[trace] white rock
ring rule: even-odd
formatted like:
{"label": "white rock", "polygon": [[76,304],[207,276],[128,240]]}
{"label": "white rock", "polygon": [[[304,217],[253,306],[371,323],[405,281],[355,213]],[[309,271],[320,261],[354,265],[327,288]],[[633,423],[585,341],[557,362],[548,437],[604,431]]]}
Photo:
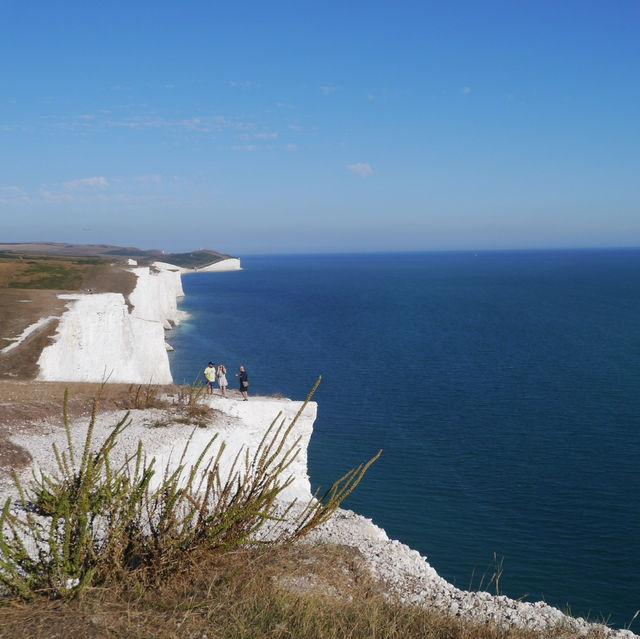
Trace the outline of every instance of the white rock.
{"label": "white rock", "polygon": [[139,267],[132,269],[138,279],[136,286],[128,299],[133,307],[130,312],[123,296],[117,293],[85,295],[59,295],[61,299],[69,299],[68,309],[61,318],[54,343],[43,350],[38,362],[39,368],[38,380],[50,381],[113,382],[169,384],[172,380],[164,335],[164,325],[169,322],[178,323],[183,314],[177,308],[177,298],[184,295],[178,267],[158,262],[150,267]]}
{"label": "white rock", "polygon": [[204,267],[192,269],[188,268],[183,268],[181,269],[183,273],[208,272],[214,272],[233,271],[242,270],[240,258],[227,258]]}

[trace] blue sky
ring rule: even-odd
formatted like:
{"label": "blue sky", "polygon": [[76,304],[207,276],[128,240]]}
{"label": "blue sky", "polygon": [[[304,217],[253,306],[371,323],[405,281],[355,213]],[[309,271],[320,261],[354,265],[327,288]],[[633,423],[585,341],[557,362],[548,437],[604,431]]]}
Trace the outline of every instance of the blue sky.
{"label": "blue sky", "polygon": [[2,1],[0,28],[0,242],[32,240],[119,244],[176,251],[205,247],[241,255],[252,253],[617,246],[640,246],[640,2],[630,1],[388,2],[170,2]]}

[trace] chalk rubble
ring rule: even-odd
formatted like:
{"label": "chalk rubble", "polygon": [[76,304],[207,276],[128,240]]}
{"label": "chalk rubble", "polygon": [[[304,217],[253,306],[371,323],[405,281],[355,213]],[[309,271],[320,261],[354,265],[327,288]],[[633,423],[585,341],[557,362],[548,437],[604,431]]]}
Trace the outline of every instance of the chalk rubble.
{"label": "chalk rubble", "polygon": [[559,610],[543,602],[532,603],[513,600],[505,596],[496,596],[486,592],[476,592],[460,590],[442,578],[419,552],[396,540],[389,539],[385,531],[366,518],[349,510],[340,510],[331,520],[309,535],[312,540],[355,547],[362,553],[365,563],[373,576],[381,580],[386,584],[388,595],[403,602],[434,608],[449,614],[482,623],[493,622],[504,628],[516,627],[538,632],[556,628],[568,628],[585,635],[596,627],[602,630],[604,636],[619,639],[631,639],[638,636],[627,630],[617,630],[566,615]]}

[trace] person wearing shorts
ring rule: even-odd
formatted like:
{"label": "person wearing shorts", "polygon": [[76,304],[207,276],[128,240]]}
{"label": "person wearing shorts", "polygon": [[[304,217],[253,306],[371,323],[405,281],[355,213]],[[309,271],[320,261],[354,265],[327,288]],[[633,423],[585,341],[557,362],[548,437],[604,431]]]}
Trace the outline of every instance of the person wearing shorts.
{"label": "person wearing shorts", "polygon": [[213,362],[209,362],[208,366],[204,371],[204,375],[207,381],[208,393],[209,395],[213,394],[213,390],[216,379],[216,370],[215,366]]}

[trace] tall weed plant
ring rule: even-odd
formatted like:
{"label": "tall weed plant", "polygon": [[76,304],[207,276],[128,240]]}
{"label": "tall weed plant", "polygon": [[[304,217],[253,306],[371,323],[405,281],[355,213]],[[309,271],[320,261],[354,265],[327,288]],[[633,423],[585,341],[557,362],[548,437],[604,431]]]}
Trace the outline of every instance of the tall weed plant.
{"label": "tall weed plant", "polygon": [[[214,435],[197,458],[196,463],[187,467],[189,439],[175,468],[168,463],[159,482],[151,481],[155,474],[155,458],[148,461],[140,441],[135,452],[118,465],[114,465],[112,453],[123,430],[130,424],[129,412],[119,421],[101,446],[96,449],[92,444],[99,402],[95,399],[81,455],[74,448],[68,416],[68,393],[64,399],[63,417],[67,436],[67,450],[61,452],[54,444],[57,474],[38,473],[25,490],[17,475],[13,475],[20,497],[16,505],[8,498],[0,516],[0,583],[9,594],[28,600],[41,593],[50,596],[81,596],[87,587],[110,582],[126,572],[143,568],[160,577],[169,573],[178,562],[197,549],[218,552],[250,543],[267,544],[296,539],[329,519],[381,453],[342,476],[322,497],[317,494],[305,505],[283,504],[277,498],[294,479],[289,470],[299,451],[300,438],[292,440],[292,431],[319,384],[320,378],[293,420],[288,425],[280,413],[271,424],[254,452],[244,447],[237,454],[229,471],[222,475],[220,461],[226,445]],[[269,522],[278,534],[256,534]]]}

